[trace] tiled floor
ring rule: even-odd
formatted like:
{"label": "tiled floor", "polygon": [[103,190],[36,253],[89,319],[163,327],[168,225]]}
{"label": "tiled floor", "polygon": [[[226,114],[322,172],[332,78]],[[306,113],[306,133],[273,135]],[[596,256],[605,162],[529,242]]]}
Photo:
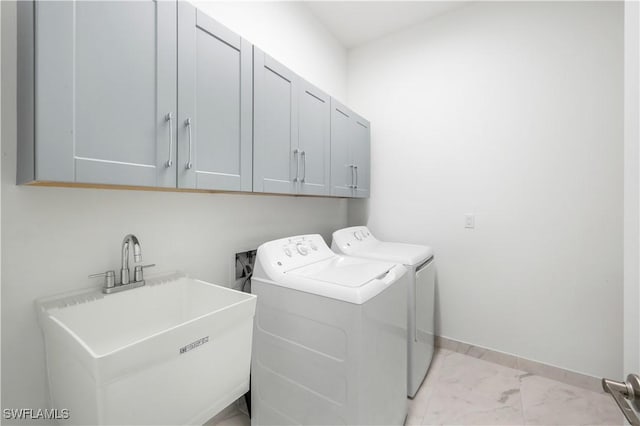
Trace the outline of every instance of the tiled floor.
{"label": "tiled floor", "polygon": [[243,413],[238,412],[227,418],[215,424],[217,426],[250,426],[251,422],[249,416]]}
{"label": "tiled floor", "polygon": [[623,425],[622,417],[610,396],[589,391],[535,375],[443,349],[438,349],[429,372],[417,395],[410,403],[406,425]]}
{"label": "tiled floor", "polygon": [[[438,349],[429,372],[416,397],[409,401],[409,412],[405,425],[623,425],[623,419],[614,402],[608,395],[592,392],[576,387],[444,349]],[[248,415],[237,412],[230,412],[228,417],[216,423],[219,426],[250,426]]]}

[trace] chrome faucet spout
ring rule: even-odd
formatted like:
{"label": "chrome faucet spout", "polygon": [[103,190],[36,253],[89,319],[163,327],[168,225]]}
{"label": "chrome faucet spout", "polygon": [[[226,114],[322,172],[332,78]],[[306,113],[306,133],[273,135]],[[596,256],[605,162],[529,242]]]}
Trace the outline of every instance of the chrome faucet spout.
{"label": "chrome faucet spout", "polygon": [[141,287],[145,285],[143,270],[149,267],[155,266],[155,264],[143,265],[136,265],[134,271],[133,280],[130,279],[129,260],[129,254],[132,249],[135,263],[142,261],[141,248],[138,238],[134,234],[129,234],[124,237],[121,249],[121,259],[120,282],[116,282],[115,275],[115,271],[110,270],[103,273],[90,275],[90,277],[105,277],[102,293],[109,294],[129,289]]}
{"label": "chrome faucet spout", "polygon": [[133,251],[134,261],[139,263],[142,259],[141,252],[141,248],[138,240],[136,236],[132,234],[125,235],[122,245],[121,274],[121,284],[129,284],[130,280],[129,275],[129,251],[132,245],[133,247]]}

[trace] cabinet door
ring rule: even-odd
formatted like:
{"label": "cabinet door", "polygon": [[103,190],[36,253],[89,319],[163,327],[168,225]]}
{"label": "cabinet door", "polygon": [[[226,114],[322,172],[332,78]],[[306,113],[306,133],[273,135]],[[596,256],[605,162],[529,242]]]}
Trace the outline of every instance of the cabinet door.
{"label": "cabinet door", "polygon": [[353,134],[353,118],[350,110],[332,98],[331,100],[331,195],[346,197],[350,197],[354,195],[355,172],[353,166],[351,141]]}
{"label": "cabinet door", "polygon": [[358,198],[365,198],[369,197],[370,191],[370,126],[369,122],[356,114],[352,113],[353,120],[352,125],[353,137],[351,141],[352,145],[352,158],[355,169],[354,196]]}
{"label": "cabinet door", "polygon": [[299,88],[299,141],[300,167],[298,185],[298,193],[313,195],[328,195],[330,191],[330,118],[331,111],[330,106],[330,97],[310,84],[301,80]]}
{"label": "cabinet door", "polygon": [[294,179],[299,172],[298,133],[297,76],[291,71],[254,46],[254,152],[253,191],[258,192],[281,193],[295,193]]}
{"label": "cabinet door", "polygon": [[252,191],[252,52],[250,43],[221,25],[186,2],[180,2],[178,6],[178,144],[178,187],[183,188],[212,189],[239,191]]}
{"label": "cabinet door", "polygon": [[176,187],[175,161],[168,163],[170,158],[175,159],[176,68],[176,3],[151,1],[129,2],[94,1],[90,2],[36,2],[35,17],[36,72],[35,76],[36,154],[36,180],[51,181]]}

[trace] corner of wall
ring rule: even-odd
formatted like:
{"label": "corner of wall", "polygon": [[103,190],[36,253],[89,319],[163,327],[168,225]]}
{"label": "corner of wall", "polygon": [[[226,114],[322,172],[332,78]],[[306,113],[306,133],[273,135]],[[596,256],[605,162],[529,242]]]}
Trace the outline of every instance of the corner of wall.
{"label": "corner of wall", "polygon": [[624,319],[624,348],[623,353],[624,359],[622,377],[626,374],[640,372],[640,213],[640,3],[633,1],[625,1],[625,137],[624,160]]}

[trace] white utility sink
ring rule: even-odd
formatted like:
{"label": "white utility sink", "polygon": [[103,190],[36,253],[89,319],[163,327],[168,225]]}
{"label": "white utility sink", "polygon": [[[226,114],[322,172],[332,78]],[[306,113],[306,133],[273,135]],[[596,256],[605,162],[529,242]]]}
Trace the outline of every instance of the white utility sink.
{"label": "white utility sink", "polygon": [[202,424],[248,390],[252,335],[256,296],[176,274],[147,280],[146,286],[108,295],[95,291],[39,300],[37,306],[45,339],[47,367],[52,408],[69,409],[69,419],[59,421],[63,424],[109,424],[120,425],[143,424]]}

